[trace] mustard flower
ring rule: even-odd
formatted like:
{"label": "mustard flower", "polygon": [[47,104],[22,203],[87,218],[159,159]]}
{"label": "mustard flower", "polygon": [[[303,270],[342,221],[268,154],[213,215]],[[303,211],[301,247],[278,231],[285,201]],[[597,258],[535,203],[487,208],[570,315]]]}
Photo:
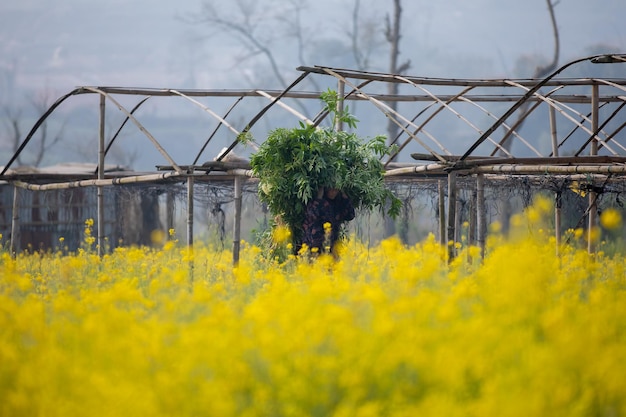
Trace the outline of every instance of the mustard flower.
{"label": "mustard flower", "polygon": [[603,227],[609,230],[616,230],[622,226],[622,218],[621,214],[617,209],[613,208],[608,208],[602,212],[600,218],[600,222]]}

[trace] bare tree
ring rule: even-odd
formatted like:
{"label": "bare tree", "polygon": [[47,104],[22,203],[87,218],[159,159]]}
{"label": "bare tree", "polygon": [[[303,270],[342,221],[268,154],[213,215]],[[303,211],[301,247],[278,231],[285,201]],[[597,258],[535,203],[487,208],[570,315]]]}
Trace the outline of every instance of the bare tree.
{"label": "bare tree", "polygon": [[19,146],[19,142],[22,136],[21,130],[22,108],[15,108],[8,105],[3,106],[3,121],[5,133],[5,140],[2,140],[8,145],[12,152],[16,152]]}
{"label": "bare tree", "polygon": [[[56,131],[52,132],[46,119],[40,126],[32,140],[27,154],[21,153],[17,156],[16,161],[19,165],[23,165],[40,166],[45,157],[52,147],[62,140],[64,128],[64,123]],[[21,145],[22,135],[22,124],[24,120],[22,109],[16,109],[7,104],[4,108],[4,121],[7,140],[12,151],[16,153]],[[50,92],[46,90],[39,93],[29,101],[38,114],[44,114],[51,104]]]}
{"label": "bare tree", "polygon": [[[263,3],[253,0],[235,0],[230,3],[234,9],[234,13],[229,13],[225,10],[223,0],[203,0],[201,14],[196,17],[188,17],[187,20],[192,23],[205,25],[214,29],[216,34],[228,33],[243,49],[244,53],[238,57],[237,62],[241,63],[260,55],[268,62],[273,77],[283,89],[288,85],[280,66],[277,54],[281,41],[288,39],[295,39],[298,46],[298,57],[302,61],[304,40],[303,29],[300,20],[301,13],[306,4],[304,0],[289,0],[281,3],[282,7],[263,7]],[[286,2],[287,7],[283,7]]]}
{"label": "bare tree", "polygon": [[381,28],[381,23],[378,16],[369,15],[363,16],[361,13],[361,0],[355,0],[352,10],[352,19],[350,29],[346,33],[350,40],[350,44],[356,67],[357,70],[365,71],[370,69],[372,55],[387,41],[383,39]]}
{"label": "bare tree", "polygon": [[[204,0],[202,4],[202,11],[198,17],[186,17],[187,21],[196,24],[202,24],[211,28],[215,31],[212,35],[228,33],[243,49],[243,53],[237,59],[237,65],[241,64],[260,56],[266,61],[269,66],[271,76],[281,88],[286,88],[288,84],[284,69],[280,66],[280,61],[285,55],[296,61],[296,65],[306,65],[306,47],[312,36],[307,33],[307,29],[303,21],[303,15],[309,3],[305,0],[268,0],[264,2],[253,0],[234,0],[231,4],[235,10],[232,14],[225,11],[224,4],[221,0]],[[301,101],[296,100],[297,105],[304,114],[308,113],[307,109]],[[314,79],[309,78],[308,82],[312,83],[314,88],[320,90]],[[249,78],[245,71],[241,71],[243,77]],[[251,84],[259,81],[247,79]]]}

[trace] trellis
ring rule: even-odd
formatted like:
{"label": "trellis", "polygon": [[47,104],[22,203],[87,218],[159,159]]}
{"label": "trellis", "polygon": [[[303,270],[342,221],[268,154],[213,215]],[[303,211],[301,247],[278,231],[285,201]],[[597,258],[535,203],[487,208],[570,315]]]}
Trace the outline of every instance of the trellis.
{"label": "trellis", "polygon": [[[454,242],[458,240],[457,193],[461,186],[472,190],[474,205],[470,216],[474,242],[484,251],[486,235],[485,185],[506,187],[521,177],[555,193],[555,219],[557,244],[560,240],[560,193],[574,182],[583,183],[588,192],[587,227],[590,232],[597,223],[597,195],[607,186],[622,187],[626,166],[626,147],[620,142],[626,122],[623,109],[626,104],[626,79],[576,78],[556,78],[568,67],[581,62],[624,62],[624,55],[598,55],[569,62],[542,80],[477,79],[440,79],[322,67],[300,67],[301,74],[286,90],[197,90],[102,87],[80,87],[59,98],[34,125],[17,151],[1,170],[0,179],[13,186],[16,205],[19,189],[38,191],[93,187],[97,189],[97,235],[99,251],[104,247],[104,197],[108,187],[147,183],[160,184],[185,183],[187,203],[187,245],[193,245],[194,184],[221,184],[233,188],[233,262],[239,259],[242,190],[245,184],[253,184],[255,180],[247,162],[230,160],[233,151],[272,107],[277,106],[304,123],[316,123],[324,117],[310,118],[297,109],[293,102],[318,100],[320,91],[297,91],[296,87],[310,76],[335,81],[337,89],[345,99],[339,103],[363,103],[367,108],[376,110],[397,126],[398,134],[389,140],[397,145],[397,153],[385,163],[385,178],[391,184],[429,184],[437,187],[439,220],[438,231],[441,244],[448,245],[450,260],[456,255]],[[42,123],[64,102],[72,97],[86,94],[99,95],[98,169],[93,174],[71,180],[62,176],[26,176],[11,167]],[[216,126],[196,154],[193,163],[186,165],[174,160],[157,137],[144,127],[136,111],[151,97],[178,97],[199,108],[215,120]],[[167,163],[148,173],[105,172],[105,160],[108,151],[128,121],[145,135]],[[238,129],[229,117],[233,108],[254,97],[268,100],[243,127]],[[546,107],[549,115],[543,123],[549,127],[549,146],[534,137],[525,137],[521,126]],[[465,127],[463,136],[471,139],[459,153],[449,149],[456,137],[436,126],[451,117]],[[109,143],[105,143],[105,111],[107,103],[113,104],[126,118]],[[201,164],[200,159],[217,133],[224,132],[232,137],[230,145],[215,156],[213,161]],[[217,98],[233,100],[229,109],[221,112],[199,100]],[[141,98],[131,110],[120,103],[117,96],[136,96]],[[384,85],[398,82],[405,90],[394,96],[384,93]],[[19,229],[19,219],[13,219],[12,249]],[[559,133],[557,119],[568,124],[567,134]],[[409,153],[413,162],[394,162]],[[594,251],[593,242],[589,237],[588,250]],[[546,178],[559,186],[545,185]],[[560,155],[569,146],[569,155]]]}

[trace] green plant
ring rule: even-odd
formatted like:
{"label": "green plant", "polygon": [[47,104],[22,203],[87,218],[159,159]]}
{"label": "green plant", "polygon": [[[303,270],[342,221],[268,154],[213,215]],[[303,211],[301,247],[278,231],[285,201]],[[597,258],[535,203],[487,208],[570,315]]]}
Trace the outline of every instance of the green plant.
{"label": "green plant", "polygon": [[[355,207],[370,210],[376,207],[387,210],[388,215],[396,218],[401,207],[401,201],[385,186],[383,177],[384,167],[380,159],[394,150],[386,145],[384,136],[377,136],[366,141],[353,133],[301,123],[298,127],[290,129],[280,128],[271,131],[267,139],[251,158],[251,166],[254,173],[259,179],[259,198],[266,203],[274,216],[280,216],[281,220],[291,229],[294,240],[299,242],[306,204],[313,198],[320,187],[335,187],[346,193]],[[358,121],[349,113],[347,108],[342,112],[336,111],[339,98],[336,92],[329,90],[321,95],[327,112],[333,116],[333,122],[341,121],[353,129]]]}

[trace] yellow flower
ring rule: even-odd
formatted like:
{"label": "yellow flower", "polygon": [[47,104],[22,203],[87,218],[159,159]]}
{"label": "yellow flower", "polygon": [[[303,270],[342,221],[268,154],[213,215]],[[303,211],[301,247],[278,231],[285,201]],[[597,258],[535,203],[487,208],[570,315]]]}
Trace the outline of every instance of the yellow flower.
{"label": "yellow flower", "polygon": [[618,210],[613,208],[610,208],[604,211],[603,211],[600,217],[600,222],[603,227],[609,230],[614,230],[620,228],[622,225],[622,218],[621,214]]}
{"label": "yellow flower", "polygon": [[580,239],[583,235],[584,234],[584,230],[582,228],[578,228],[574,230],[574,236],[576,239]]}
{"label": "yellow flower", "polygon": [[163,230],[159,229],[156,229],[151,232],[150,237],[152,243],[156,245],[162,244],[164,242],[165,238],[165,234]]}
{"label": "yellow flower", "polygon": [[282,244],[288,241],[291,236],[291,232],[289,228],[288,227],[283,225],[279,225],[274,228],[273,233],[273,238],[274,242],[278,244]]}
{"label": "yellow flower", "polygon": [[[181,248],[169,239],[162,249],[142,247],[116,248],[101,258],[83,248],[72,254],[35,252],[13,256],[0,250],[0,375],[13,384],[2,387],[8,394],[0,406],[4,415],[35,415],[43,408],[52,417],[71,411],[108,408],[111,414],[160,415],[204,413],[217,416],[256,415],[261,408],[294,415],[377,416],[400,410],[405,415],[489,415],[501,414],[542,415],[596,414],[625,408],[623,376],[626,372],[623,324],[626,317],[623,257],[600,251],[593,257],[578,242],[564,243],[555,254],[554,239],[545,225],[541,234],[521,215],[523,226],[514,238],[501,236],[488,241],[483,260],[480,247],[463,245],[466,251],[448,264],[444,255],[447,251],[433,234],[409,247],[396,237],[373,244],[349,238],[339,260],[322,253],[314,263],[293,258],[280,265],[265,257],[258,246],[244,245],[238,265],[233,267],[232,252],[199,243],[192,248]],[[415,395],[416,383],[423,384],[427,395]],[[569,230],[567,235],[584,234],[584,229]],[[337,403],[336,391],[344,396]]]}

